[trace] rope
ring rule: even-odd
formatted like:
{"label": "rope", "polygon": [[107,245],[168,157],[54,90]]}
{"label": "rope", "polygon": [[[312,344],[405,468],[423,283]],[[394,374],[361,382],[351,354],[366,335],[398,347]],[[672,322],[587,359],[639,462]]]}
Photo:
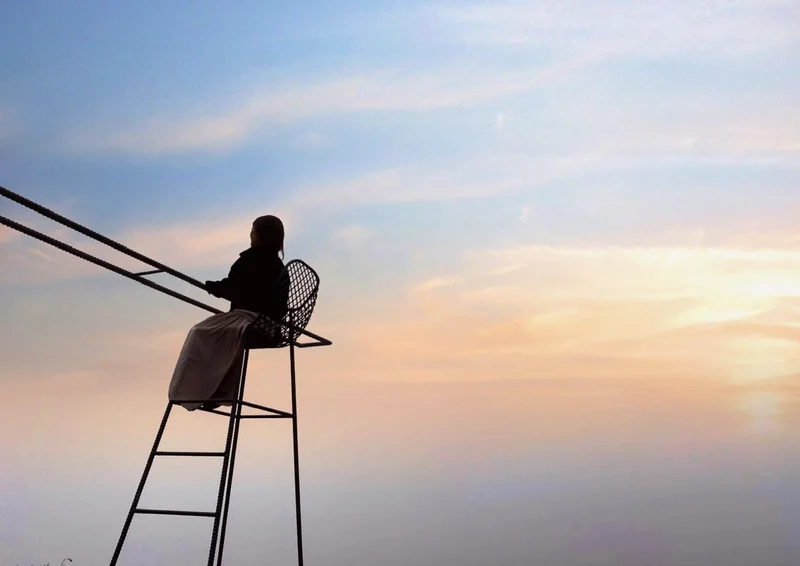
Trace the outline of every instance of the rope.
{"label": "rope", "polygon": [[5,197],[40,214],[106,245],[124,254],[134,258],[197,287],[206,290],[203,283],[169,267],[153,260],[123,245],[60,215],[51,210],[5,188],[0,185],[0,195]]}
{"label": "rope", "polygon": [[[222,311],[146,279],[139,274],[131,272],[75,248],[65,243],[4,217],[0,215],[0,223],[6,226],[53,246],[82,259],[138,282],[146,286],[209,312],[216,314]],[[12,192],[0,187],[0,195],[5,196],[62,224],[83,233],[128,255],[147,263],[205,290],[204,284],[148,258],[82,226],[71,221]]]}

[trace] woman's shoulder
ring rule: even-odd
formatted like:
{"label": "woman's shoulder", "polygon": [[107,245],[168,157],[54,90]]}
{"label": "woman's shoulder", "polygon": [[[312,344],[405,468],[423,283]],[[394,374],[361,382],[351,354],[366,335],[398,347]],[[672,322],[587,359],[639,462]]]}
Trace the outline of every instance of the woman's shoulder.
{"label": "woman's shoulder", "polygon": [[279,272],[283,270],[285,266],[283,262],[278,254],[260,247],[254,247],[250,253],[250,258],[255,262],[262,266],[266,266],[269,271],[275,271]]}

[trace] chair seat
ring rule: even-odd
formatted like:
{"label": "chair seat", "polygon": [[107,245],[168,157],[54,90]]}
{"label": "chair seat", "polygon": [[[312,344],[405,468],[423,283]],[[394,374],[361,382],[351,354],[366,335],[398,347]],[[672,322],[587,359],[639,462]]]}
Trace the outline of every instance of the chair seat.
{"label": "chair seat", "polygon": [[285,347],[289,345],[284,327],[265,316],[261,314],[247,329],[244,336],[244,347],[248,349],[256,349],[279,348]]}
{"label": "chair seat", "polygon": [[251,350],[258,349],[271,349],[287,347],[289,343],[280,336],[270,336],[256,332],[249,332],[245,334],[244,347]]}

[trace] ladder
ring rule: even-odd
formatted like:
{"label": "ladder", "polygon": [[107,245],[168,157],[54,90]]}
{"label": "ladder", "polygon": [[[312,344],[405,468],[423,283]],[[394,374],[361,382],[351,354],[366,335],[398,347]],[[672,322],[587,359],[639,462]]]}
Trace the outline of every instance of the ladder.
{"label": "ladder", "polygon": [[[260,418],[283,419],[292,419],[294,424],[295,438],[294,451],[297,522],[298,565],[303,565],[302,536],[299,490],[299,475],[297,451],[296,418],[294,409],[291,413],[242,400],[244,389],[249,349],[244,349],[236,399],[215,401],[215,403],[231,404],[230,412],[201,405],[201,411],[228,416],[228,428],[224,451],[168,451],[159,449],[173,406],[181,404],[173,401],[168,402],[152,447],[149,454],[110,564],[115,566],[118,560],[134,515],[163,515],[213,518],[213,525],[207,566],[221,565],[222,561],[239,431],[239,426],[242,419]],[[139,502],[156,457],[213,458],[221,458],[221,471],[216,506],[213,511],[141,508]],[[258,410],[259,414],[242,414],[243,406]],[[181,401],[184,403],[205,402],[205,399],[196,401]]]}

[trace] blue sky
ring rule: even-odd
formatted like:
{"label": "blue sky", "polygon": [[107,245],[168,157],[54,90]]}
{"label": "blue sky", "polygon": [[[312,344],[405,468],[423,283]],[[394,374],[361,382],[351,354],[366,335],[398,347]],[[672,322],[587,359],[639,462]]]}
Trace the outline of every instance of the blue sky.
{"label": "blue sky", "polygon": [[[798,463],[786,453],[797,443],[800,288],[800,31],[795,0],[461,2],[215,3],[165,2],[17,2],[5,9],[0,26],[0,184],[200,279],[220,278],[245,245],[253,217],[277,213],[287,225],[287,258],[302,257],[320,272],[323,287],[311,327],[334,340],[335,347],[308,356],[302,400],[308,404],[307,438],[311,554],[351,566],[409,552],[407,564],[463,563],[463,555],[494,556],[497,547],[470,542],[499,525],[536,523],[544,518],[523,504],[549,485],[556,520],[536,546],[521,532],[506,530],[507,564],[526,564],[531,555],[557,565],[641,565],[643,552],[673,565],[738,562],[718,549],[740,547],[741,564],[779,565],[796,550],[796,528],[774,494],[797,498]],[[184,334],[204,314],[0,228],[0,393],[16,404],[0,421],[10,458],[0,472],[12,489],[0,501],[0,563],[55,562],[67,542],[81,554],[80,565],[104,561],[151,437]],[[71,531],[76,511],[57,494],[91,497],[71,447],[82,450],[86,474],[103,480],[99,500],[79,513],[97,539]],[[135,264],[2,201],[0,212],[124,265]],[[340,524],[330,511],[366,482],[375,496]],[[369,523],[392,524],[399,539],[378,537],[359,554],[358,532]],[[595,468],[608,474],[584,506],[570,494],[575,484],[592,483]],[[243,465],[244,491],[258,488],[258,464]],[[438,510],[422,501],[455,477]],[[447,529],[445,510],[476,513]],[[223,308],[227,305],[178,282],[174,287]],[[495,424],[471,419],[487,404]],[[650,492],[665,506],[661,515],[650,512]],[[276,503],[277,487],[259,503],[265,509]],[[112,417],[119,425],[119,438],[107,432]],[[573,512],[586,530],[571,532]],[[408,426],[409,410],[426,425]],[[31,414],[30,428],[20,432],[18,422]],[[412,494],[405,509],[394,493]],[[58,467],[38,466],[51,453]],[[620,505],[602,494],[611,485]],[[270,380],[253,391],[272,393]],[[493,520],[479,520],[484,504]],[[691,502],[685,493],[708,494]]]}

